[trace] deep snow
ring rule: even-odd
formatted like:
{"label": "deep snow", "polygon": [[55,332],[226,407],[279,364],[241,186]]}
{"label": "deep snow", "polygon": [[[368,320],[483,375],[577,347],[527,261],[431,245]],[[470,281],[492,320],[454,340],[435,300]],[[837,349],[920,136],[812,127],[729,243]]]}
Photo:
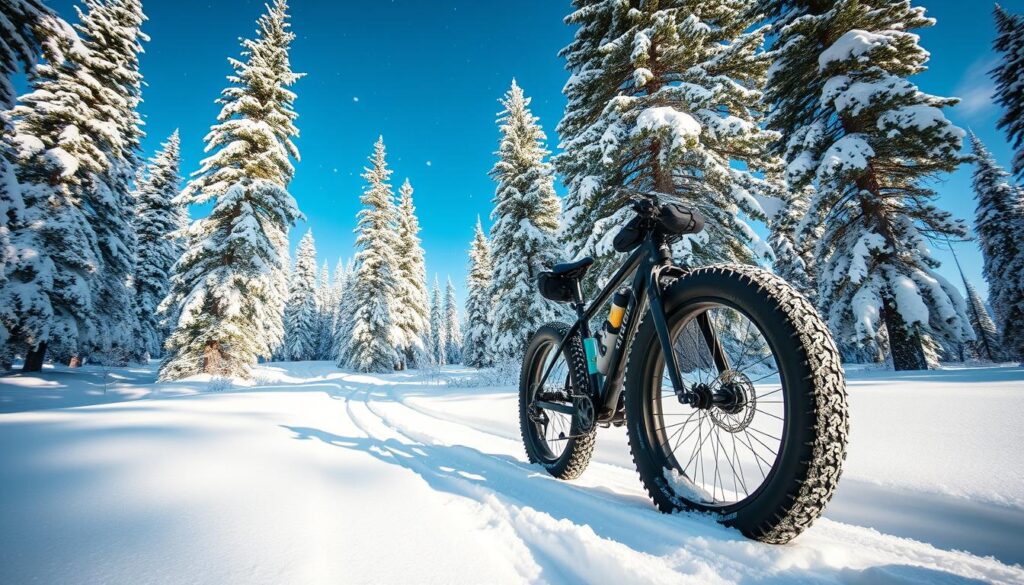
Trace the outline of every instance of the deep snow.
{"label": "deep snow", "polygon": [[50,370],[36,376],[0,377],[0,530],[0,583],[245,583],[432,582],[683,583],[781,582],[906,583],[1024,582],[1024,433],[1018,420],[1024,409],[1024,368],[955,368],[921,373],[849,372],[852,429],[849,460],[835,501],[814,527],[788,546],[754,543],[700,515],[656,513],[643,493],[630,459],[623,429],[602,430],[594,463],[579,481],[558,482],[526,462],[518,437],[515,394],[511,387],[473,387],[475,372],[450,366],[439,373],[410,372],[379,376],[344,373],[324,361],[262,365],[253,384],[243,388],[201,378],[173,384],[154,384],[153,368]]}

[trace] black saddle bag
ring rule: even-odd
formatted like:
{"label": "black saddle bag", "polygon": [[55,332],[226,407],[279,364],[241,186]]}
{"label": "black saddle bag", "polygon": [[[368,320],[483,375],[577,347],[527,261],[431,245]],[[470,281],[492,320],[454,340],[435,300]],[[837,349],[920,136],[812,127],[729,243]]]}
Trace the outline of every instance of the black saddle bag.
{"label": "black saddle bag", "polygon": [[554,274],[551,272],[542,272],[538,277],[538,288],[541,295],[545,298],[552,301],[560,303],[568,303],[574,301],[577,284],[576,279]]}

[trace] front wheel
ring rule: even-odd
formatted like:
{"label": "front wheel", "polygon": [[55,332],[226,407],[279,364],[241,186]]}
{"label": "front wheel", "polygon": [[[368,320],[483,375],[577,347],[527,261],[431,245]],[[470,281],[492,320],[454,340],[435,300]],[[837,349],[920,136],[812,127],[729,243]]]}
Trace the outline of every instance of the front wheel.
{"label": "front wheel", "polygon": [[650,316],[642,324],[630,351],[625,392],[630,447],[643,484],[660,511],[693,510],[711,513],[751,538],[770,543],[785,543],[801,533],[819,516],[834,492],[845,456],[848,425],[845,383],[838,352],[828,330],[811,304],[779,277],[754,267],[729,265],[693,269],[666,287],[662,298],[673,349],[686,387],[698,398],[693,406],[676,396],[669,379],[662,348]]}

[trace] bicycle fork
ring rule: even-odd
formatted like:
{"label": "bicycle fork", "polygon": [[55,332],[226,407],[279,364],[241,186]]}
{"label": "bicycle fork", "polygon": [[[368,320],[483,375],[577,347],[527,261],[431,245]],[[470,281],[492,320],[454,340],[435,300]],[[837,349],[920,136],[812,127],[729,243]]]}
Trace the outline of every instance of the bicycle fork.
{"label": "bicycle fork", "polygon": [[[682,377],[667,322],[660,283],[660,273],[665,265],[652,270],[648,287],[649,307],[661,347],[675,395],[681,403],[696,407],[701,403],[697,393],[687,388]],[[728,358],[714,329],[706,310],[695,317],[698,327],[720,374],[730,369]]]}

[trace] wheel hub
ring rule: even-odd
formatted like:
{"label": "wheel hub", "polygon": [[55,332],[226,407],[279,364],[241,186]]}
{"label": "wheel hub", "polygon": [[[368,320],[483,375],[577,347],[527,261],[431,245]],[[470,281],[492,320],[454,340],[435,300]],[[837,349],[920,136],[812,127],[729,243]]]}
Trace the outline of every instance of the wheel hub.
{"label": "wheel hub", "polygon": [[711,387],[706,384],[701,383],[693,386],[690,390],[690,396],[683,395],[679,397],[680,402],[684,404],[688,404],[695,408],[705,410],[710,409],[713,405],[713,393]]}
{"label": "wheel hub", "polygon": [[738,433],[747,428],[753,419],[756,408],[756,396],[753,384],[745,374],[732,370],[727,370],[720,375],[714,384],[715,388],[712,394],[712,400],[714,407],[710,409],[710,416],[713,422],[720,428],[731,433]]}

